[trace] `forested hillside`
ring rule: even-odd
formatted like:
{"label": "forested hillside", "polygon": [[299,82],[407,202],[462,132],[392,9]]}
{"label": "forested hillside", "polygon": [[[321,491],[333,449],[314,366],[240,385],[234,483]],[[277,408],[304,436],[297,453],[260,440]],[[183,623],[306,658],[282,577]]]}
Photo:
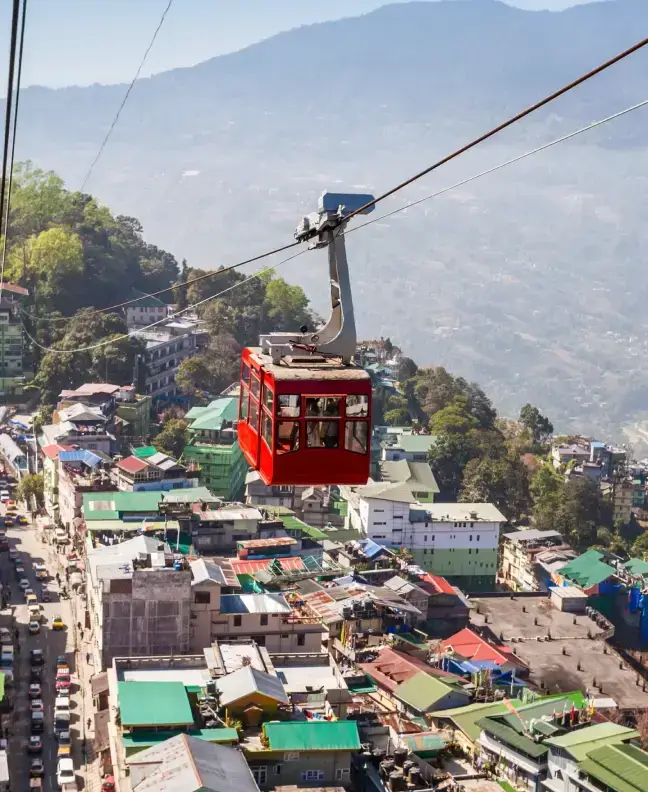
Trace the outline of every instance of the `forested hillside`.
{"label": "forested hillside", "polygon": [[[68,190],[56,173],[41,171],[28,162],[16,166],[10,213],[5,279],[28,288],[29,295],[24,304],[23,322],[37,343],[33,348],[36,375],[33,385],[40,389],[42,404],[51,406],[62,388],[72,388],[90,379],[123,383],[132,382],[135,356],[144,349],[137,335],[128,336],[123,310],[99,311],[133,299],[133,289],[148,293],[168,290],[158,296],[181,310],[242,282],[247,277],[236,272],[219,273],[185,286],[195,275],[205,275],[205,270],[195,271],[184,260],[180,267],[173,255],[144,240],[142,227],[137,219],[114,214],[90,195]],[[188,391],[192,383],[217,392],[233,380],[241,345],[255,342],[259,333],[313,323],[304,291],[268,273],[228,291],[225,300],[207,301],[197,309],[210,334],[210,344],[204,356],[189,363],[184,374]],[[56,348],[56,352],[43,352],[38,345]],[[95,346],[83,352],[66,351]],[[202,384],[196,372],[204,373]],[[112,344],[101,344],[114,337]]]}

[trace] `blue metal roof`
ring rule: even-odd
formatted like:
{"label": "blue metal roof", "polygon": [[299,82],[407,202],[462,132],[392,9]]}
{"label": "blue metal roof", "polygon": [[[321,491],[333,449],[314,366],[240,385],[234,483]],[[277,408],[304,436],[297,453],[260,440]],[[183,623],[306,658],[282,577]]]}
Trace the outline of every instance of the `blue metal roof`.
{"label": "blue metal roof", "polygon": [[358,542],[364,553],[368,558],[372,559],[385,551],[385,548],[377,543],[370,539],[365,539]]}
{"label": "blue metal roof", "polygon": [[98,465],[102,460],[100,457],[88,450],[75,450],[71,451],[61,451],[58,456],[60,462],[82,462],[91,467]]}

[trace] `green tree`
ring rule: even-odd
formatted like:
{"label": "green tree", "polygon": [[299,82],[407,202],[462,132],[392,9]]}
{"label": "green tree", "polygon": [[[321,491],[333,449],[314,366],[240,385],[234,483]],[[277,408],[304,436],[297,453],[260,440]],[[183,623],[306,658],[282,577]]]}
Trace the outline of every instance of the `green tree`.
{"label": "green tree", "polygon": [[527,469],[519,459],[506,457],[500,458],[483,457],[470,460],[464,470],[459,499],[463,502],[480,502],[493,503],[511,521],[517,521],[528,512],[530,501]]}
{"label": "green tree", "polygon": [[414,377],[418,371],[418,366],[410,357],[403,357],[399,359],[397,373],[398,381],[402,383]]}
{"label": "green tree", "polygon": [[554,529],[560,532],[577,550],[584,551],[596,543],[599,528],[604,527],[608,529],[612,529],[612,516],[611,505],[603,499],[597,485],[585,477],[570,477],[565,484],[554,520]]}
{"label": "green tree", "polygon": [[153,443],[158,450],[171,455],[177,459],[181,456],[188,441],[188,425],[186,421],[182,419],[172,418],[166,421],[160,433],[154,438]]}
{"label": "green tree", "polygon": [[399,394],[391,394],[385,399],[384,410],[384,421],[386,425],[393,426],[402,426],[411,424],[411,419],[409,413],[407,399]]}
{"label": "green tree", "polygon": [[459,491],[463,472],[467,464],[474,456],[475,450],[471,439],[466,435],[455,433],[443,432],[437,435],[429,453],[429,460],[439,485],[443,492],[451,498],[455,498]]}
{"label": "green tree", "polygon": [[178,309],[181,310],[187,308],[189,303],[187,293],[187,288],[185,284],[187,284],[189,277],[189,268],[186,259],[183,258],[179,277],[173,292],[174,301]]}
{"label": "green tree", "polygon": [[266,285],[263,312],[265,319],[264,324],[268,327],[268,331],[291,330],[298,330],[301,326],[305,325],[313,329],[313,318],[308,309],[308,300],[302,288],[296,285],[291,285],[281,278],[273,278]]}
{"label": "green tree", "polygon": [[645,560],[648,556],[648,531],[645,531],[633,542],[630,553],[631,556]]}
{"label": "green tree", "polygon": [[[141,275],[137,284],[139,288],[148,293],[157,292],[171,287],[178,280],[179,270],[177,262],[173,255],[154,246],[147,246],[140,260],[140,267]],[[160,299],[170,303],[173,298],[173,292],[169,290],[166,294],[160,295]]]}
{"label": "green tree", "polygon": [[26,474],[20,481],[16,489],[16,497],[27,504],[32,508],[35,506],[37,511],[44,507],[44,482],[42,474]]}
{"label": "green tree", "polygon": [[532,512],[535,527],[541,530],[554,530],[554,519],[563,498],[565,483],[564,476],[557,472],[551,463],[544,463],[532,478],[530,484],[530,491],[533,504]]}
{"label": "green tree", "polygon": [[213,378],[206,357],[202,356],[196,356],[182,361],[175,376],[176,384],[185,395],[190,396],[209,394],[213,392]]}
{"label": "green tree", "polygon": [[455,434],[465,436],[478,427],[478,421],[470,413],[468,407],[468,403],[465,397],[456,397],[449,405],[434,413],[430,421],[429,427],[432,434],[436,435],[444,433],[451,434]]}
{"label": "green tree", "polygon": [[534,444],[541,444],[546,442],[548,437],[553,433],[554,428],[549,419],[541,414],[538,408],[527,403],[520,409],[520,422],[528,429],[531,434]]}

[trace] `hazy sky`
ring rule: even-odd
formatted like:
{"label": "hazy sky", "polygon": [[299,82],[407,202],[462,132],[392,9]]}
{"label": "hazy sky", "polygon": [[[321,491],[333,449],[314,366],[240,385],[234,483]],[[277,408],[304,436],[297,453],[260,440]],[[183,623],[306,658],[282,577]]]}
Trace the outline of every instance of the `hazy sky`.
{"label": "hazy sky", "polygon": [[[168,0],[29,0],[24,62],[23,85],[40,84],[54,87],[130,81]],[[142,73],[145,76],[179,66],[189,66],[219,54],[236,50],[281,31],[305,24],[364,13],[391,2],[403,2],[407,0],[330,0],[326,3],[308,0],[175,0]],[[6,66],[11,6],[10,0],[0,0],[0,96],[5,95]],[[559,10],[588,0],[508,0],[510,4],[529,9]]]}

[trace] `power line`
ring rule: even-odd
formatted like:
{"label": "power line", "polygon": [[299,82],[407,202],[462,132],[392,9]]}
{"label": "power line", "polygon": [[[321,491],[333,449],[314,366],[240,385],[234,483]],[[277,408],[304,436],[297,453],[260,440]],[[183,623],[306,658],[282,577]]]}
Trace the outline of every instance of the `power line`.
{"label": "power line", "polygon": [[166,323],[170,320],[190,310],[219,297],[249,282],[306,253],[309,248],[305,248],[295,254],[270,267],[265,268],[251,275],[242,281],[233,284],[216,294],[212,295],[151,324],[124,334],[120,334],[95,344],[73,349],[62,349],[44,346],[34,339],[22,323],[23,330],[32,343],[40,349],[48,353],[63,354],[74,354],[82,352],[91,351],[139,334],[155,327]]}
{"label": "power line", "polygon": [[347,235],[420,204],[495,172],[554,146],[630,113],[638,109],[648,106],[648,99],[643,101],[588,125],[497,165],[424,197],[411,202],[345,231]]}
{"label": "power line", "polygon": [[13,132],[10,157],[9,160],[9,179],[5,203],[4,226],[4,234],[2,240],[2,253],[0,267],[0,299],[1,301],[4,288],[4,278],[8,237],[9,231],[9,216],[11,204],[11,199],[13,183],[13,177],[18,120],[18,114],[21,84],[22,70],[24,47],[27,6],[27,0],[23,0],[22,9],[22,16],[20,36],[20,44],[18,58],[18,69],[16,83],[16,95],[13,116]]}
{"label": "power line", "polygon": [[346,217],[350,219],[376,205],[397,192],[492,137],[577,87],[634,53],[648,44],[648,37],[647,37],[593,69],[527,108],[465,145],[439,160],[432,165],[424,169],[353,211]]}
{"label": "power line", "polygon": [[[206,279],[216,277],[222,275],[246,265],[299,246],[301,243],[297,241],[266,252],[220,269],[214,272],[208,272],[200,276],[190,279],[184,283],[171,286],[143,296],[119,303],[106,308],[90,311],[85,315],[94,315],[98,313],[104,313],[139,302],[150,297],[155,297],[178,288],[188,286]],[[64,321],[70,321],[71,317],[55,317],[47,319],[43,319],[27,312],[21,309],[23,314],[34,321],[45,321],[49,322]]]}
{"label": "power line", "polygon": [[3,230],[1,226],[4,215],[4,209],[7,180],[7,164],[9,152],[9,146],[11,134],[11,125],[14,81],[14,75],[20,6],[20,0],[13,0],[13,4],[10,41],[8,74],[3,148],[1,182],[0,187],[0,234]]}
{"label": "power line", "polygon": [[174,1],[175,0],[169,0],[156,29],[146,49],[133,79],[128,87],[120,106],[94,160],[91,165],[81,185],[80,191],[83,192],[90,177],[105,148],[106,145],[119,120],[122,111],[138,78],[168,13]]}

